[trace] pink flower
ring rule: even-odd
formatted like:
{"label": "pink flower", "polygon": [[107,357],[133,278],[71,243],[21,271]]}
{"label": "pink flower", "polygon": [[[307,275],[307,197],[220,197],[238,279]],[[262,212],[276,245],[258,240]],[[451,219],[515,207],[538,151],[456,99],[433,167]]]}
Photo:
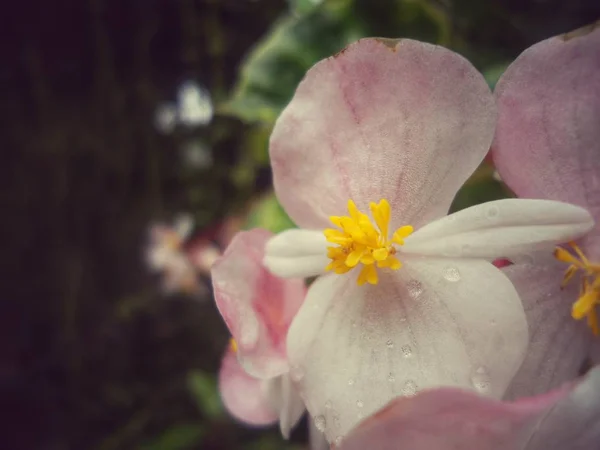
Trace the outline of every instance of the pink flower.
{"label": "pink flower", "polygon": [[[502,179],[519,197],[547,199],[569,202],[586,208],[597,222],[589,234],[577,242],[577,247],[558,250],[557,255],[563,262],[556,261],[551,255],[531,254],[528,259],[504,270],[515,285],[524,303],[531,339],[526,358],[507,393],[509,398],[546,392],[577,376],[587,356],[600,357],[600,337],[593,334],[600,332],[597,321],[600,310],[600,165],[600,32],[597,24],[543,41],[526,50],[507,70],[497,85],[496,94],[499,111],[499,120],[493,147],[494,160]],[[572,262],[577,270],[569,270],[570,279],[563,282],[563,274]],[[581,252],[588,261],[586,265],[576,251]]]}
{"label": "pink flower", "polygon": [[[317,276],[287,335],[287,355],[294,379],[317,426],[331,442],[344,435],[360,421],[399,395],[412,396],[426,387],[453,386],[464,388],[500,400],[523,360],[528,343],[527,324],[519,296],[506,276],[490,261],[542,250],[550,251],[558,243],[580,237],[594,226],[588,211],[576,206],[544,200],[509,199],[480,205],[446,216],[457,190],[482,161],[491,144],[496,122],[495,101],[483,78],[468,61],[447,49],[409,40],[364,39],[313,67],[299,86],[291,102],[278,119],[271,138],[270,153],[276,193],[285,210],[302,229],[285,231],[267,242],[264,261],[269,270],[281,277]],[[237,267],[237,277],[244,279],[246,267]]]}
{"label": "pink flower", "polygon": [[176,292],[180,292],[188,294],[196,294],[202,291],[202,286],[198,280],[195,266],[188,256],[184,248],[186,242],[190,237],[193,227],[193,219],[187,215],[182,215],[176,219],[173,226],[167,226],[162,224],[152,225],[150,229],[150,241],[146,253],[146,262],[152,271],[162,273],[162,288],[165,293],[170,294]]}
{"label": "pink flower", "polygon": [[290,371],[285,342],[290,323],[304,300],[306,289],[303,280],[284,280],[271,275],[262,265],[265,243],[273,236],[270,232],[258,229],[237,234],[226,251],[212,267],[212,279],[216,304],[227,325],[232,336],[232,344],[225,354],[219,377],[221,394],[225,405],[234,417],[251,425],[266,425],[279,421],[282,433],[286,437],[304,412],[304,405],[290,379]]}
{"label": "pink flower", "polygon": [[469,392],[448,388],[431,390],[412,397],[399,398],[363,422],[344,439],[339,441],[342,450],[361,450],[365,449],[390,450],[488,450],[597,450],[600,444],[600,367],[596,367],[581,381],[540,396],[521,399],[512,403],[499,401],[479,396]]}

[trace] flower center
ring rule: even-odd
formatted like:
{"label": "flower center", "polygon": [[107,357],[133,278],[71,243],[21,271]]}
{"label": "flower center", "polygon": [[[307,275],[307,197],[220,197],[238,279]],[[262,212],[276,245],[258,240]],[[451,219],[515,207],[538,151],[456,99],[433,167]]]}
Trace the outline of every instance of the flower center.
{"label": "flower center", "polygon": [[568,244],[575,253],[575,255],[564,248],[557,247],[553,255],[560,261],[570,264],[565,273],[562,285],[563,288],[572,278],[577,272],[581,270],[581,286],[580,295],[572,308],[572,317],[577,320],[587,317],[587,323],[596,336],[600,335],[600,325],[598,317],[598,308],[600,305],[600,264],[595,263],[591,263],[581,250],[576,244],[572,242]]}
{"label": "flower center", "polygon": [[349,216],[331,216],[330,221],[340,229],[324,229],[324,234],[329,242],[338,245],[334,247],[328,247],[328,256],[331,260],[326,270],[331,270],[338,274],[343,274],[360,264],[364,265],[357,279],[358,286],[367,283],[378,284],[378,277],[376,267],[397,270],[403,265],[395,256],[396,252],[394,244],[403,245],[404,239],[413,232],[413,226],[404,226],[397,229],[392,236],[392,240],[388,239],[388,229],[391,216],[391,209],[387,200],[383,199],[377,204],[371,201],[370,209],[377,228],[373,225],[369,216],[359,211],[352,199],[348,201]]}

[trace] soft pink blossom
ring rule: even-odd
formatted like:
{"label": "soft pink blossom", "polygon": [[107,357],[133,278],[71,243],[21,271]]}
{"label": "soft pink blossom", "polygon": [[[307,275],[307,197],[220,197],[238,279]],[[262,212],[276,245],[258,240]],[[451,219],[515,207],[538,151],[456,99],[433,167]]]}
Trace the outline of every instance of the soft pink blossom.
{"label": "soft pink blossom", "polygon": [[[592,262],[600,263],[600,76],[600,30],[597,24],[540,42],[523,52],[507,70],[498,83],[495,94],[497,99],[499,116],[493,150],[495,164],[503,180],[519,197],[557,200],[579,205],[587,209],[596,221],[596,226],[577,244]],[[515,261],[521,263],[504,269],[523,300],[531,337],[526,359],[507,392],[509,398],[546,392],[577,376],[585,359],[599,353],[600,337],[594,337],[585,320],[574,320],[571,314],[572,306],[579,296],[580,285],[578,275],[562,291],[560,285],[567,265],[553,259],[551,255],[532,254]]]}
{"label": "soft pink blossom", "polygon": [[219,377],[221,393],[225,406],[238,419],[252,425],[265,425],[279,421],[283,435],[287,437],[290,430],[300,418],[304,411],[304,405],[290,379],[290,371],[285,342],[290,323],[303,302],[306,291],[303,280],[284,280],[271,275],[262,264],[265,243],[273,236],[267,231],[258,229],[237,234],[223,255],[212,266],[212,279],[216,304],[227,325],[234,340],[233,348],[226,350]]}
{"label": "soft pink blossom", "polygon": [[[495,100],[483,78],[467,60],[445,48],[409,40],[364,39],[314,66],[301,82],[293,98],[276,123],[269,146],[276,193],[287,213],[303,229],[286,231],[268,240],[264,261],[269,270],[282,277],[306,277],[318,275],[290,327],[287,339],[287,355],[292,367],[293,380],[304,395],[307,410],[331,442],[344,435],[361,420],[399,395],[412,395],[426,388],[449,386],[463,387],[500,400],[524,358],[528,342],[527,324],[519,296],[506,276],[490,261],[553,248],[558,243],[581,236],[593,226],[589,213],[580,207],[551,201],[510,199],[478,205],[446,217],[450,204],[459,188],[482,161],[491,144],[496,124]],[[370,278],[369,284],[357,286],[358,269],[350,269],[353,263],[336,260],[341,274],[323,274],[329,262],[324,229],[331,228],[330,216],[359,216],[354,209],[368,211],[370,203],[386,199],[391,207],[390,232],[410,224],[414,230],[400,245],[383,248],[377,257],[395,256],[403,265],[398,271],[379,266],[377,279]],[[355,250],[365,268],[376,257]],[[333,249],[329,258],[339,258],[345,249]],[[237,276],[245,278],[245,268],[239,268]]]}
{"label": "soft pink blossom", "polygon": [[549,393],[512,402],[504,402],[479,396],[471,392],[448,388],[436,389],[421,393],[414,397],[400,397],[364,421],[344,439],[336,442],[344,450],[397,450],[597,450],[600,445],[600,366],[586,375],[582,380],[560,388]]}

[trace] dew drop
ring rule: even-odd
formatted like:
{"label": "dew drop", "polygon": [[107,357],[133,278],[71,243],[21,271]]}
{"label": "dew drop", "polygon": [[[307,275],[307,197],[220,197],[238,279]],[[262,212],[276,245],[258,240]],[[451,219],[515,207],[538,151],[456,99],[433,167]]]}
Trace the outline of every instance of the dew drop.
{"label": "dew drop", "polygon": [[392,349],[394,346],[394,344],[392,340],[388,340],[386,343],[386,346],[390,349]]}
{"label": "dew drop", "polygon": [[331,409],[332,407],[332,403],[329,399],[327,402],[326,400],[325,407],[327,409]]}
{"label": "dew drop", "polygon": [[358,408],[362,408],[364,405],[363,401],[361,400],[357,400],[356,404]]}
{"label": "dew drop", "polygon": [[410,280],[407,284],[407,287],[409,294],[411,297],[416,298],[421,295],[422,291],[423,293],[423,288],[422,283],[418,281],[413,279],[414,280]]}
{"label": "dew drop", "polygon": [[314,418],[314,422],[315,426],[319,431],[324,432],[326,428],[326,420],[324,416],[323,415],[319,415]]}
{"label": "dew drop", "polygon": [[488,371],[485,367],[481,366],[481,367],[477,368],[471,377],[471,381],[476,390],[481,393],[486,393],[490,390],[491,382]]}
{"label": "dew drop", "polygon": [[389,373],[387,380],[392,383],[395,382],[395,377],[393,373]]}
{"label": "dew drop", "polygon": [[406,396],[412,396],[416,394],[417,390],[417,386],[415,382],[411,380],[407,380],[404,384],[403,388],[402,389],[402,394]]}
{"label": "dew drop", "polygon": [[444,271],[443,275],[445,279],[451,282],[456,282],[460,280],[461,276],[459,270],[455,267],[448,267],[444,269]]}
{"label": "dew drop", "polygon": [[302,368],[298,366],[295,366],[290,369],[290,376],[293,381],[298,382],[302,380],[304,376],[304,372]]}
{"label": "dew drop", "polygon": [[488,208],[486,211],[486,216],[491,219],[497,218],[500,212],[498,207],[494,205],[489,207]]}
{"label": "dew drop", "polygon": [[351,377],[348,381],[348,385],[351,386],[355,384],[355,380],[352,378]]}
{"label": "dew drop", "polygon": [[412,348],[408,345],[404,345],[401,349],[403,356],[407,358],[412,356]]}
{"label": "dew drop", "polygon": [[490,321],[490,325],[492,326],[496,326],[497,325],[497,321],[493,319]]}
{"label": "dew drop", "polygon": [[336,446],[340,446],[342,444],[342,440],[343,440],[342,436],[338,436],[336,437],[334,442]]}

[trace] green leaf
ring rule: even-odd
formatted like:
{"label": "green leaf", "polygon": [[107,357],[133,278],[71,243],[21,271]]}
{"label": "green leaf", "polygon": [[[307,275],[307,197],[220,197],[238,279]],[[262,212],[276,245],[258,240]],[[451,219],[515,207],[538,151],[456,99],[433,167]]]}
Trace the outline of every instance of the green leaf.
{"label": "green leaf", "polygon": [[217,383],[215,377],[200,371],[190,371],[187,376],[187,382],[188,388],[195,400],[201,412],[211,419],[219,418],[223,416],[224,412],[221,400],[218,391]]}
{"label": "green leaf", "polygon": [[293,222],[285,212],[283,208],[278,201],[274,193],[270,193],[262,198],[252,206],[246,223],[243,229],[259,228],[263,228],[271,231],[276,234],[287,229],[296,228]]}
{"label": "green leaf", "polygon": [[505,62],[503,63],[496,64],[490,67],[483,71],[484,78],[492,90],[495,89],[496,84],[502,75],[510,64],[510,62]]}
{"label": "green leaf", "polygon": [[311,12],[322,4],[325,0],[287,0],[290,5],[290,9],[294,15],[299,16],[307,14]]}
{"label": "green leaf", "polygon": [[321,7],[308,14],[298,17],[290,15],[277,20],[268,36],[262,39],[249,55],[242,66],[240,77],[231,99],[219,107],[220,113],[235,116],[247,122],[262,122],[271,125],[291,98],[297,86],[309,68],[318,61],[334,54],[364,34],[352,12],[351,0],[337,0],[324,3]]}
{"label": "green leaf", "polygon": [[511,195],[503,183],[493,178],[494,169],[489,166],[484,164],[477,170],[458,192],[450,208],[450,212],[455,212],[477,204],[510,197]]}
{"label": "green leaf", "polygon": [[153,440],[141,446],[140,450],[187,450],[192,448],[201,441],[205,432],[203,428],[197,424],[181,424],[170,428]]}

